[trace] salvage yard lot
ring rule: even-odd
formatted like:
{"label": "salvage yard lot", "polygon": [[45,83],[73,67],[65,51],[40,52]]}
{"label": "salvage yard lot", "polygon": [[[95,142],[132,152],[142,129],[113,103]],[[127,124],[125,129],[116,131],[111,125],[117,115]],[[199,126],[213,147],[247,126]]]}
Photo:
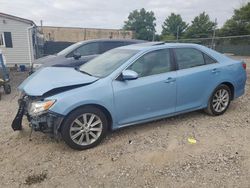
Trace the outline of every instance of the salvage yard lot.
{"label": "salvage yard lot", "polygon": [[[46,187],[144,187],[250,187],[250,181],[250,84],[248,80],[246,87],[246,92],[244,96],[232,102],[230,107],[224,115],[212,118],[201,111],[194,112],[141,125],[131,127],[110,133],[100,145],[92,149],[84,151],[74,151],[65,145],[62,141],[58,142],[39,132],[33,132],[30,141],[29,136],[30,130],[27,121],[23,121],[24,129],[20,132],[13,132],[9,125],[16,114],[18,94],[16,88],[27,75],[23,73],[11,72],[13,92],[10,96],[3,95],[0,104],[0,179],[1,187],[35,187],[39,186]],[[250,58],[243,57],[247,63],[248,78],[250,75]],[[198,143],[194,144],[188,143],[188,137],[195,137]]]}

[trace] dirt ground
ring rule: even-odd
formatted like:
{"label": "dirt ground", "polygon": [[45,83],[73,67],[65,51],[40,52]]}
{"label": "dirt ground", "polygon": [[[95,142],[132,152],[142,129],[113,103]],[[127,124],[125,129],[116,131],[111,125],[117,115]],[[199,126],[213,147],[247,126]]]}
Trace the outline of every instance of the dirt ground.
{"label": "dirt ground", "polygon": [[[114,187],[235,187],[250,187],[250,88],[250,82],[247,82],[246,95],[232,102],[230,108],[223,116],[213,117],[207,115],[201,111],[191,113],[146,124],[131,127],[110,133],[104,141],[98,147],[84,151],[75,151],[66,146],[63,141],[57,142],[42,133],[36,132],[32,133],[32,141],[29,141],[30,128],[24,121],[24,130],[20,132],[13,132],[10,126],[17,110],[17,100],[18,96],[16,87],[25,77],[25,73],[15,73],[12,79],[13,92],[10,96],[3,95],[0,104],[0,183],[1,187],[85,187],[103,187],[107,188]],[[188,142],[189,137],[193,137],[198,141],[195,145]],[[244,58],[248,63],[248,76],[250,76],[250,58]]]}

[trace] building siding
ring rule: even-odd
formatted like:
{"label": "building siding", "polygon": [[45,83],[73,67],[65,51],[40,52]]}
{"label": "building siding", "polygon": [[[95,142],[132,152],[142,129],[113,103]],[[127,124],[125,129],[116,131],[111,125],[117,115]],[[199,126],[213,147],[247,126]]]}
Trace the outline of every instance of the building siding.
{"label": "building siding", "polygon": [[4,55],[6,60],[7,66],[13,66],[16,64],[30,64],[33,59],[32,42],[32,38],[30,33],[30,31],[28,36],[28,28],[32,26],[30,24],[19,21],[14,20],[3,17],[0,16],[0,34],[4,32],[11,32],[13,48],[7,48],[3,46],[0,46],[0,48],[2,51]]}

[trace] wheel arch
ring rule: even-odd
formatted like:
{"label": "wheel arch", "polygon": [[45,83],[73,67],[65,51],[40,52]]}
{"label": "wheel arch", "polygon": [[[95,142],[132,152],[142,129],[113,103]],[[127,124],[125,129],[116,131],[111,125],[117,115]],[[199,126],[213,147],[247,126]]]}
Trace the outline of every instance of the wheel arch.
{"label": "wheel arch", "polygon": [[[107,118],[108,124],[108,129],[111,130],[112,130],[113,120],[112,116],[109,110],[103,106],[99,104],[95,104],[94,103],[90,104],[87,104],[81,105],[73,109],[68,113],[67,114],[65,117],[67,116],[74,111],[81,108],[88,107],[88,106],[95,107],[99,109],[104,113]],[[62,124],[64,123],[65,119],[64,119],[60,125],[58,129],[59,132],[61,132]]]}
{"label": "wheel arch", "polygon": [[231,100],[235,99],[234,98],[235,93],[234,95],[235,88],[234,85],[233,86],[232,82],[226,81],[223,82],[222,82],[218,84],[213,88],[212,93],[209,94],[206,104],[206,108],[209,104],[209,102],[210,98],[215,90],[221,85],[225,85],[229,87],[231,94]]}
{"label": "wheel arch", "polygon": [[234,98],[234,94],[235,96],[234,91],[235,93],[235,88],[233,84],[230,82],[223,82],[216,87],[218,87],[220,85],[225,85],[229,87],[231,94],[231,100],[235,99]]}

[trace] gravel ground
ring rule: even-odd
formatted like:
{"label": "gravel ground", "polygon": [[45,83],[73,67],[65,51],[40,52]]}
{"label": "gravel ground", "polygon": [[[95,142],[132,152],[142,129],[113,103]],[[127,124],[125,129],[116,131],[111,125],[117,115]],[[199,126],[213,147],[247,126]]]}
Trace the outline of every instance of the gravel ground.
{"label": "gravel ground", "polygon": [[[10,126],[17,110],[17,92],[15,88],[25,77],[25,73],[12,73],[12,82],[13,92],[10,96],[3,95],[0,104],[0,179],[1,187],[98,187],[217,187],[250,187],[250,100],[249,81],[246,87],[246,95],[232,102],[230,108],[223,116],[211,117],[200,111],[141,125],[131,127],[110,133],[104,141],[98,147],[81,152],[72,150],[62,142],[57,142],[42,133],[34,132],[30,142],[29,137],[30,129],[25,121],[24,131],[18,132],[13,132]],[[190,144],[187,139],[192,136],[197,140],[197,144]],[[248,77],[250,74],[250,58],[244,58],[248,63]]]}

